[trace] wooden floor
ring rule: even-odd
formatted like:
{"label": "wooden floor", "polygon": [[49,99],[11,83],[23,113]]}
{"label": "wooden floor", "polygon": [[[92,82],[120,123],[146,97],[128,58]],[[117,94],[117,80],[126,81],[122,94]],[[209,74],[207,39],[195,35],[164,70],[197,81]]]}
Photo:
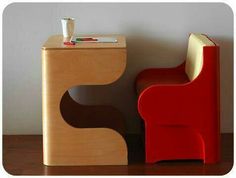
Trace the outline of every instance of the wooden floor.
{"label": "wooden floor", "polygon": [[140,137],[137,135],[128,135],[126,139],[129,147],[129,166],[66,166],[50,167],[42,165],[42,136],[37,135],[25,136],[3,136],[3,166],[8,173],[15,175],[222,175],[228,173],[231,169],[233,165],[233,134],[223,134],[222,137],[221,149],[222,153],[222,161],[218,164],[203,165],[201,161],[165,161],[154,164],[144,164],[144,153],[143,144]]}

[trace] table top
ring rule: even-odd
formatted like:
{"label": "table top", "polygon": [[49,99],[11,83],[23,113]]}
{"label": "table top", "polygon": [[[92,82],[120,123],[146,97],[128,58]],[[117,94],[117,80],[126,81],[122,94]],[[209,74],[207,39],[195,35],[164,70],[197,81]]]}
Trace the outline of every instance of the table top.
{"label": "table top", "polygon": [[78,43],[75,45],[64,45],[63,41],[64,42],[66,39],[68,42],[68,38],[63,38],[63,35],[52,35],[54,36],[50,36],[47,41],[46,41],[42,47],[43,50],[54,49],[78,49],[99,48],[126,48],[126,43],[125,36],[119,35],[75,35],[77,36],[102,37],[113,37],[117,38],[117,42],[115,43],[90,43],[86,42],[82,43]]}

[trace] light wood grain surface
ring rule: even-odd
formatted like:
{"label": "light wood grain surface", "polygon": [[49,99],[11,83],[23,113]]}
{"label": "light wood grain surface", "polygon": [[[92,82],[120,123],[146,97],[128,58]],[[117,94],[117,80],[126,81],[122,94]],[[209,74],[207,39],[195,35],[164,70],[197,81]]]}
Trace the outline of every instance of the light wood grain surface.
{"label": "light wood grain surface", "polygon": [[[42,49],[42,77],[43,120],[43,139],[44,165],[123,165],[127,164],[127,147],[124,138],[113,128],[77,128],[70,125],[66,122],[62,116],[60,108],[61,100],[64,94],[72,87],[82,85],[103,85],[111,83],[115,81],[121,76],[125,69],[126,65],[126,57],[125,38],[121,36],[122,42],[118,42],[117,48],[112,47],[105,43],[95,47],[94,44],[87,44],[82,47],[74,47],[73,50],[68,50],[61,44],[62,36],[51,36]],[[83,117],[82,115],[78,115],[78,121]],[[111,123],[113,118],[109,118]]]}

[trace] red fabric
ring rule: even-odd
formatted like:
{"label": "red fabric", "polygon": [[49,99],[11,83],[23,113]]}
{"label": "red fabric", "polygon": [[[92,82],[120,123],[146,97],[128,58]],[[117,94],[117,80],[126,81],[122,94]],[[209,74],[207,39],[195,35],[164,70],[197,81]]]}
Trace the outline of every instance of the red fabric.
{"label": "red fabric", "polygon": [[151,163],[162,160],[183,159],[202,159],[206,163],[215,163],[219,161],[219,156],[220,150],[219,146],[220,138],[220,99],[219,72],[219,46],[206,46],[203,50],[203,67],[198,77],[192,81],[187,81],[186,76],[182,75],[184,73],[184,69],[183,65],[173,69],[153,69],[142,71],[136,80],[136,85],[139,93],[138,104],[138,111],[145,122],[146,154],[146,162]]}

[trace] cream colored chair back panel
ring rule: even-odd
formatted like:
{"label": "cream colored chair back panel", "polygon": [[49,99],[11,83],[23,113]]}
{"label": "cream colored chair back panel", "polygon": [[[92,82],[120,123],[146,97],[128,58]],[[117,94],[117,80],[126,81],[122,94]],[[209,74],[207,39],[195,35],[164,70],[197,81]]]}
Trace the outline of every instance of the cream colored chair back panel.
{"label": "cream colored chair back panel", "polygon": [[203,47],[206,46],[215,46],[215,44],[211,41],[204,35],[198,34],[191,34],[189,38],[187,55],[185,69],[185,71],[190,81],[192,81],[198,76],[201,71],[203,63]]}

